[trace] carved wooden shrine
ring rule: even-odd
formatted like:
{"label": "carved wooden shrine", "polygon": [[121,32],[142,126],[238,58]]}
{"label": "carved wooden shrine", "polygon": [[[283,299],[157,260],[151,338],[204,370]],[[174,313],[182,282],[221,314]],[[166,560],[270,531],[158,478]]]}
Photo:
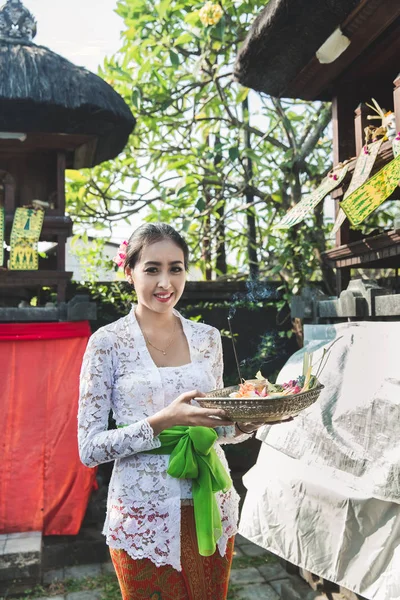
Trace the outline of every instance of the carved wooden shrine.
{"label": "carved wooden shrine", "polygon": [[126,103],[104,80],[85,69],[77,66],[45,47],[37,45],[32,41],[36,33],[36,21],[20,0],[8,0],[0,10],[0,205],[5,211],[5,241],[9,248],[12,225],[17,207],[40,205],[45,211],[40,240],[56,243],[56,252],[46,259],[39,258],[38,270],[10,269],[9,251],[5,252],[4,262],[0,269],[1,306],[14,306],[24,295],[24,291],[48,286],[56,289],[58,302],[65,301],[66,286],[73,274],[65,271],[65,242],[72,232],[72,221],[65,213],[65,170],[92,167],[119,154],[123,149],[134,126],[135,121]]}
{"label": "carved wooden shrine", "polygon": [[[235,74],[238,81],[246,86],[273,96],[332,102],[333,148],[334,164],[351,159],[348,174],[342,185],[332,193],[337,211],[350,180],[358,154],[365,144],[364,130],[371,121],[367,121],[369,110],[365,104],[375,98],[380,106],[395,113],[395,131],[400,132],[400,84],[399,69],[400,43],[400,3],[389,0],[311,0],[307,2],[271,0],[255,21],[240,50],[235,67]],[[336,247],[324,254],[325,262],[337,270],[337,294],[346,288],[353,268],[394,269],[397,274],[400,265],[400,232],[393,225],[364,236],[359,229],[350,228],[346,219],[336,234]],[[392,140],[383,142],[371,176],[393,159]],[[400,198],[399,188],[387,199],[395,201]],[[321,49],[325,50],[325,59],[321,58]]]}

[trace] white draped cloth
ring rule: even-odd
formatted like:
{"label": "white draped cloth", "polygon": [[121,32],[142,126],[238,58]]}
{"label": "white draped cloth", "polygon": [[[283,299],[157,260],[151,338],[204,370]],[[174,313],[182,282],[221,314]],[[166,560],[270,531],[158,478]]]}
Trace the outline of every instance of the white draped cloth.
{"label": "white draped cloth", "polygon": [[248,490],[241,516],[240,533],[252,541],[303,568],[349,589],[371,600],[400,600],[400,322],[353,322],[334,325],[311,325],[305,327],[305,348],[291,357],[279,375],[280,383],[300,375],[304,350],[314,353],[314,363],[333,340],[337,339],[321,378],[325,387],[317,403],[289,423],[260,429],[258,435],[263,442],[256,465],[245,475],[244,482]]}

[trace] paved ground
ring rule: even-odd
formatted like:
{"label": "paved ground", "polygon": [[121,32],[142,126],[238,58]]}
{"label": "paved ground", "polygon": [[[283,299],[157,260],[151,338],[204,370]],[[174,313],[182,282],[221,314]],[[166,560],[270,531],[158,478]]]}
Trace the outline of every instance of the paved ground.
{"label": "paved ground", "polygon": [[230,589],[228,599],[237,600],[347,600],[340,594],[332,594],[328,596],[321,592],[315,591],[298,575],[289,575],[274,556],[265,550],[239,535],[237,535],[235,546],[235,555],[230,582]]}
{"label": "paved ground", "polygon": [[[230,585],[230,597],[235,600],[283,600],[284,587],[289,586],[294,589],[302,590],[308,594],[313,590],[299,577],[290,577],[278,561],[262,548],[250,542],[238,534],[236,539],[235,550],[235,557],[231,574]],[[304,594],[297,597],[303,600]]]}
{"label": "paved ground", "polygon": [[[237,536],[235,550],[235,556],[231,575],[229,596],[229,600],[328,600],[325,594],[313,591],[299,576],[289,576],[277,560],[263,549],[251,543],[241,536]],[[82,579],[86,577],[95,577],[103,573],[114,573],[111,563],[100,564],[82,565],[49,571],[45,575],[44,584],[49,584],[56,580],[73,579]],[[62,596],[42,597],[36,600],[101,600],[101,591],[92,590],[90,591],[75,592]],[[330,600],[343,600],[343,596],[336,594],[329,596]]]}

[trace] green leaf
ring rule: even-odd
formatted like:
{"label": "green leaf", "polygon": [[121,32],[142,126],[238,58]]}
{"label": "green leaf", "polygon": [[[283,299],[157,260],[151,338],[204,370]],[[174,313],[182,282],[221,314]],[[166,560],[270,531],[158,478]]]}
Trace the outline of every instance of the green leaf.
{"label": "green leaf", "polygon": [[203,198],[200,197],[195,205],[197,209],[201,212],[205,209],[206,205],[206,204]]}
{"label": "green leaf", "polygon": [[228,151],[230,160],[233,162],[235,162],[239,157],[239,148],[238,146],[234,146],[228,149],[230,150]]}
{"label": "green leaf", "polygon": [[141,102],[141,94],[139,89],[135,89],[132,91],[131,98],[132,104],[139,110],[140,110]]}
{"label": "green leaf", "polygon": [[179,66],[180,62],[179,63],[179,58],[178,54],[177,54],[171,50],[170,49],[169,54],[172,66]]}
{"label": "green leaf", "polygon": [[171,4],[171,0],[163,0],[157,5],[155,5],[155,8],[160,18],[163,19],[166,15],[167,11]]}
{"label": "green leaf", "polygon": [[198,315],[189,316],[189,320],[196,322],[198,322],[202,319],[202,315],[200,314]]}
{"label": "green leaf", "polygon": [[88,178],[80,172],[76,170],[68,169],[65,172],[66,178],[74,182],[82,183],[86,183]]}
{"label": "green leaf", "polygon": [[219,40],[223,40],[225,31],[225,27],[226,21],[224,17],[222,17],[218,23],[214,26],[212,26],[212,38],[215,39]]}
{"label": "green leaf", "polygon": [[193,40],[193,35],[190,33],[186,32],[182,34],[175,40],[174,46],[183,45]]}
{"label": "green leaf", "polygon": [[187,232],[191,224],[191,221],[187,219],[184,219],[182,227],[184,232]]}
{"label": "green leaf", "polygon": [[199,10],[195,10],[193,11],[188,13],[184,18],[184,22],[188,24],[193,26],[196,25],[201,25],[201,22],[199,16]]}
{"label": "green leaf", "polygon": [[239,90],[239,91],[236,97],[236,100],[237,104],[241,104],[247,97],[249,93],[249,88],[243,87]]}
{"label": "green leaf", "polygon": [[204,111],[202,111],[200,112],[195,115],[195,119],[197,120],[204,119],[207,117],[207,113]]}

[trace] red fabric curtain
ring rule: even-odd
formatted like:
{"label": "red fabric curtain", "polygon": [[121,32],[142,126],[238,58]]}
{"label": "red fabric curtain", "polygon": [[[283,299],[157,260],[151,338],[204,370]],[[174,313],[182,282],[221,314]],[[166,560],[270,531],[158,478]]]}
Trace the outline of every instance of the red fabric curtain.
{"label": "red fabric curtain", "polygon": [[58,323],[12,324],[0,325],[0,366],[1,374],[0,403],[3,427],[1,443],[2,453],[0,473],[0,533],[8,533],[33,530],[42,531],[44,535],[77,535],[83,519],[95,476],[95,470],[84,467],[79,460],[77,444],[77,416],[79,371],[91,328],[87,322],[73,323]]}
{"label": "red fabric curtain", "polygon": [[26,324],[22,323],[0,324],[0,341],[42,340],[49,339],[88,338],[91,334],[89,323],[86,321],[79,322],[47,323],[32,323]]}

